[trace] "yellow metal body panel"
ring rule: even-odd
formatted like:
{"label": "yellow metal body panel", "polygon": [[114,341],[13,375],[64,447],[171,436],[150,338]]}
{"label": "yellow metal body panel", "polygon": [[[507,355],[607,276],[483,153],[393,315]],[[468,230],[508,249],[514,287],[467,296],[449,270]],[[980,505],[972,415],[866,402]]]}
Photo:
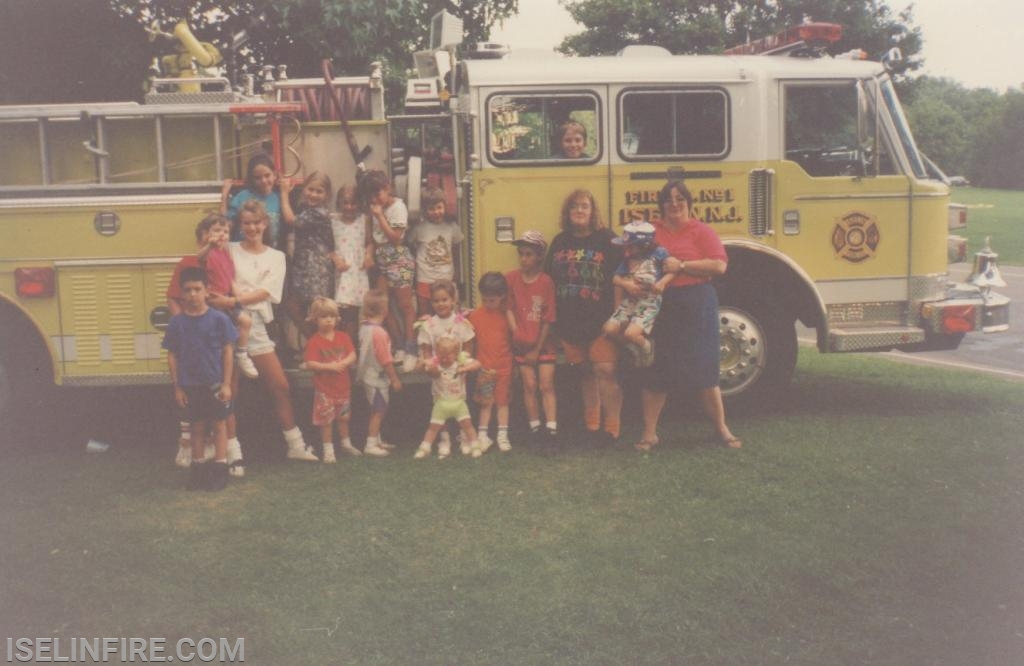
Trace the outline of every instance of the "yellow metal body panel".
{"label": "yellow metal body panel", "polygon": [[[795,260],[816,280],[829,280],[892,277],[907,277],[909,266],[909,180],[904,176],[886,176],[863,178],[846,176],[826,177],[810,177],[797,163],[785,161],[771,166],[776,169],[775,228],[773,246]],[[799,231],[787,232],[783,225],[787,213],[799,215]]]}
{"label": "yellow metal body panel", "polygon": [[950,200],[948,187],[936,182],[914,182],[913,187],[913,197],[911,203],[911,213],[912,217],[910,271],[912,275],[930,275],[946,273],[948,268],[947,238],[949,234],[948,221],[948,212]]}

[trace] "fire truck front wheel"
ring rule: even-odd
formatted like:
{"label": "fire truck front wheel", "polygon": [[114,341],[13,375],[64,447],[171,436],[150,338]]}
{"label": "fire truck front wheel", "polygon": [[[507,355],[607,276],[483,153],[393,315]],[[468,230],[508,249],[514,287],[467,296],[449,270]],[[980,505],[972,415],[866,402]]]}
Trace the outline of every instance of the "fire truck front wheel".
{"label": "fire truck front wheel", "polygon": [[792,377],[797,356],[797,343],[794,318],[766,303],[756,302],[723,294],[720,306],[720,346],[721,388],[723,395],[731,402],[757,400],[773,395],[772,391],[789,383]]}

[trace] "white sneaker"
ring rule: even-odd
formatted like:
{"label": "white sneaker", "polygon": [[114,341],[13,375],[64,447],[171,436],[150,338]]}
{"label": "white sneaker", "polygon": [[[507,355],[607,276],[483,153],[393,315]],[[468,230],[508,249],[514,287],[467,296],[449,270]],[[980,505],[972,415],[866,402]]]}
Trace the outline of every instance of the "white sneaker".
{"label": "white sneaker", "polygon": [[470,446],[471,454],[472,458],[478,458],[482,456],[483,452],[480,446],[479,442],[475,442]]}
{"label": "white sneaker", "polygon": [[378,444],[374,445],[368,445],[364,447],[363,454],[368,456],[377,457],[385,457],[390,455],[390,452],[382,447]]}
{"label": "white sneaker", "polygon": [[511,450],[512,446],[508,437],[507,433],[499,432],[497,438],[497,444],[499,451],[503,452],[507,452]]}
{"label": "white sneaker", "polygon": [[190,468],[192,459],[190,446],[184,446],[186,447],[179,446],[175,461],[176,466],[183,468]]}
{"label": "white sneaker", "polygon": [[235,355],[236,364],[245,377],[250,379],[254,379],[258,377],[259,373],[251,358],[247,352],[237,352]]}
{"label": "white sneaker", "polygon": [[397,448],[393,444],[380,440],[378,445],[386,450],[391,451]]}
{"label": "white sneaker", "polygon": [[355,457],[361,456],[363,452],[356,448],[349,442],[343,442],[339,444],[340,451],[347,455]]}
{"label": "white sneaker", "polygon": [[227,449],[227,458],[229,475],[237,478],[244,477],[245,470],[240,443],[236,442],[229,442]]}
{"label": "white sneaker", "polygon": [[316,456],[311,447],[305,445],[304,441],[300,439],[288,444],[287,459],[314,462],[319,461],[319,458]]}
{"label": "white sneaker", "polygon": [[335,454],[334,445],[329,443],[330,444],[324,444],[323,451],[323,462],[326,464],[331,464],[336,463],[336,459]]}
{"label": "white sneaker", "polygon": [[451,452],[451,440],[447,431],[441,431],[439,439],[438,452],[438,456],[440,459],[447,458]]}
{"label": "white sneaker", "polygon": [[431,450],[431,445],[426,442],[421,442],[414,454],[414,459],[423,459],[429,457]]}
{"label": "white sneaker", "polygon": [[480,432],[478,435],[477,445],[480,450],[481,454],[486,453],[488,449],[492,446],[493,442],[486,433]]}

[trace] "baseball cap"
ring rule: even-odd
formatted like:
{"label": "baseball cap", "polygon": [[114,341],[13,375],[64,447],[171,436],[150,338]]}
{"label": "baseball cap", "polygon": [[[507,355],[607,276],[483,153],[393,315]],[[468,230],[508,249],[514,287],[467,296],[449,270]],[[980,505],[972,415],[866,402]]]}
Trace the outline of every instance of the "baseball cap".
{"label": "baseball cap", "polygon": [[532,246],[538,248],[542,253],[546,251],[547,247],[547,243],[542,233],[536,230],[527,230],[516,240],[512,243],[517,246]]}
{"label": "baseball cap", "polygon": [[645,222],[631,222],[624,227],[622,236],[613,238],[611,242],[617,245],[629,245],[646,243],[650,243],[654,241],[655,233],[655,228],[652,224]]}

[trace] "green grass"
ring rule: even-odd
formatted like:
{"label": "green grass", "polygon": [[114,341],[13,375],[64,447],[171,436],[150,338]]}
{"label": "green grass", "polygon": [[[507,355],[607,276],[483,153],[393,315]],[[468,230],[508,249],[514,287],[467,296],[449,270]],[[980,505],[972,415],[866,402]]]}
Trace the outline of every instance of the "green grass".
{"label": "green grass", "polygon": [[963,187],[952,188],[952,201],[968,205],[968,221],[966,235],[969,241],[968,250],[969,257],[984,247],[985,236],[991,236],[992,249],[999,254],[999,262],[1011,265],[1024,265],[1024,191]]}
{"label": "green grass", "polygon": [[7,636],[130,636],[246,638],[246,664],[892,664],[1015,664],[1024,650],[1024,447],[1024,386],[979,375],[900,365],[869,357],[824,356],[802,349],[799,372],[781,407],[730,418],[747,445],[740,452],[711,447],[707,425],[684,414],[662,428],[663,448],[651,454],[589,449],[580,441],[552,460],[524,449],[472,459],[413,461],[411,441],[391,460],[341,460],[337,466],[280,462],[281,446],[273,437],[249,446],[266,451],[245,479],[214,496],[183,491],[184,476],[170,465],[172,444],[137,448],[118,441],[107,455],[40,452],[10,456],[0,466],[0,622]]}

